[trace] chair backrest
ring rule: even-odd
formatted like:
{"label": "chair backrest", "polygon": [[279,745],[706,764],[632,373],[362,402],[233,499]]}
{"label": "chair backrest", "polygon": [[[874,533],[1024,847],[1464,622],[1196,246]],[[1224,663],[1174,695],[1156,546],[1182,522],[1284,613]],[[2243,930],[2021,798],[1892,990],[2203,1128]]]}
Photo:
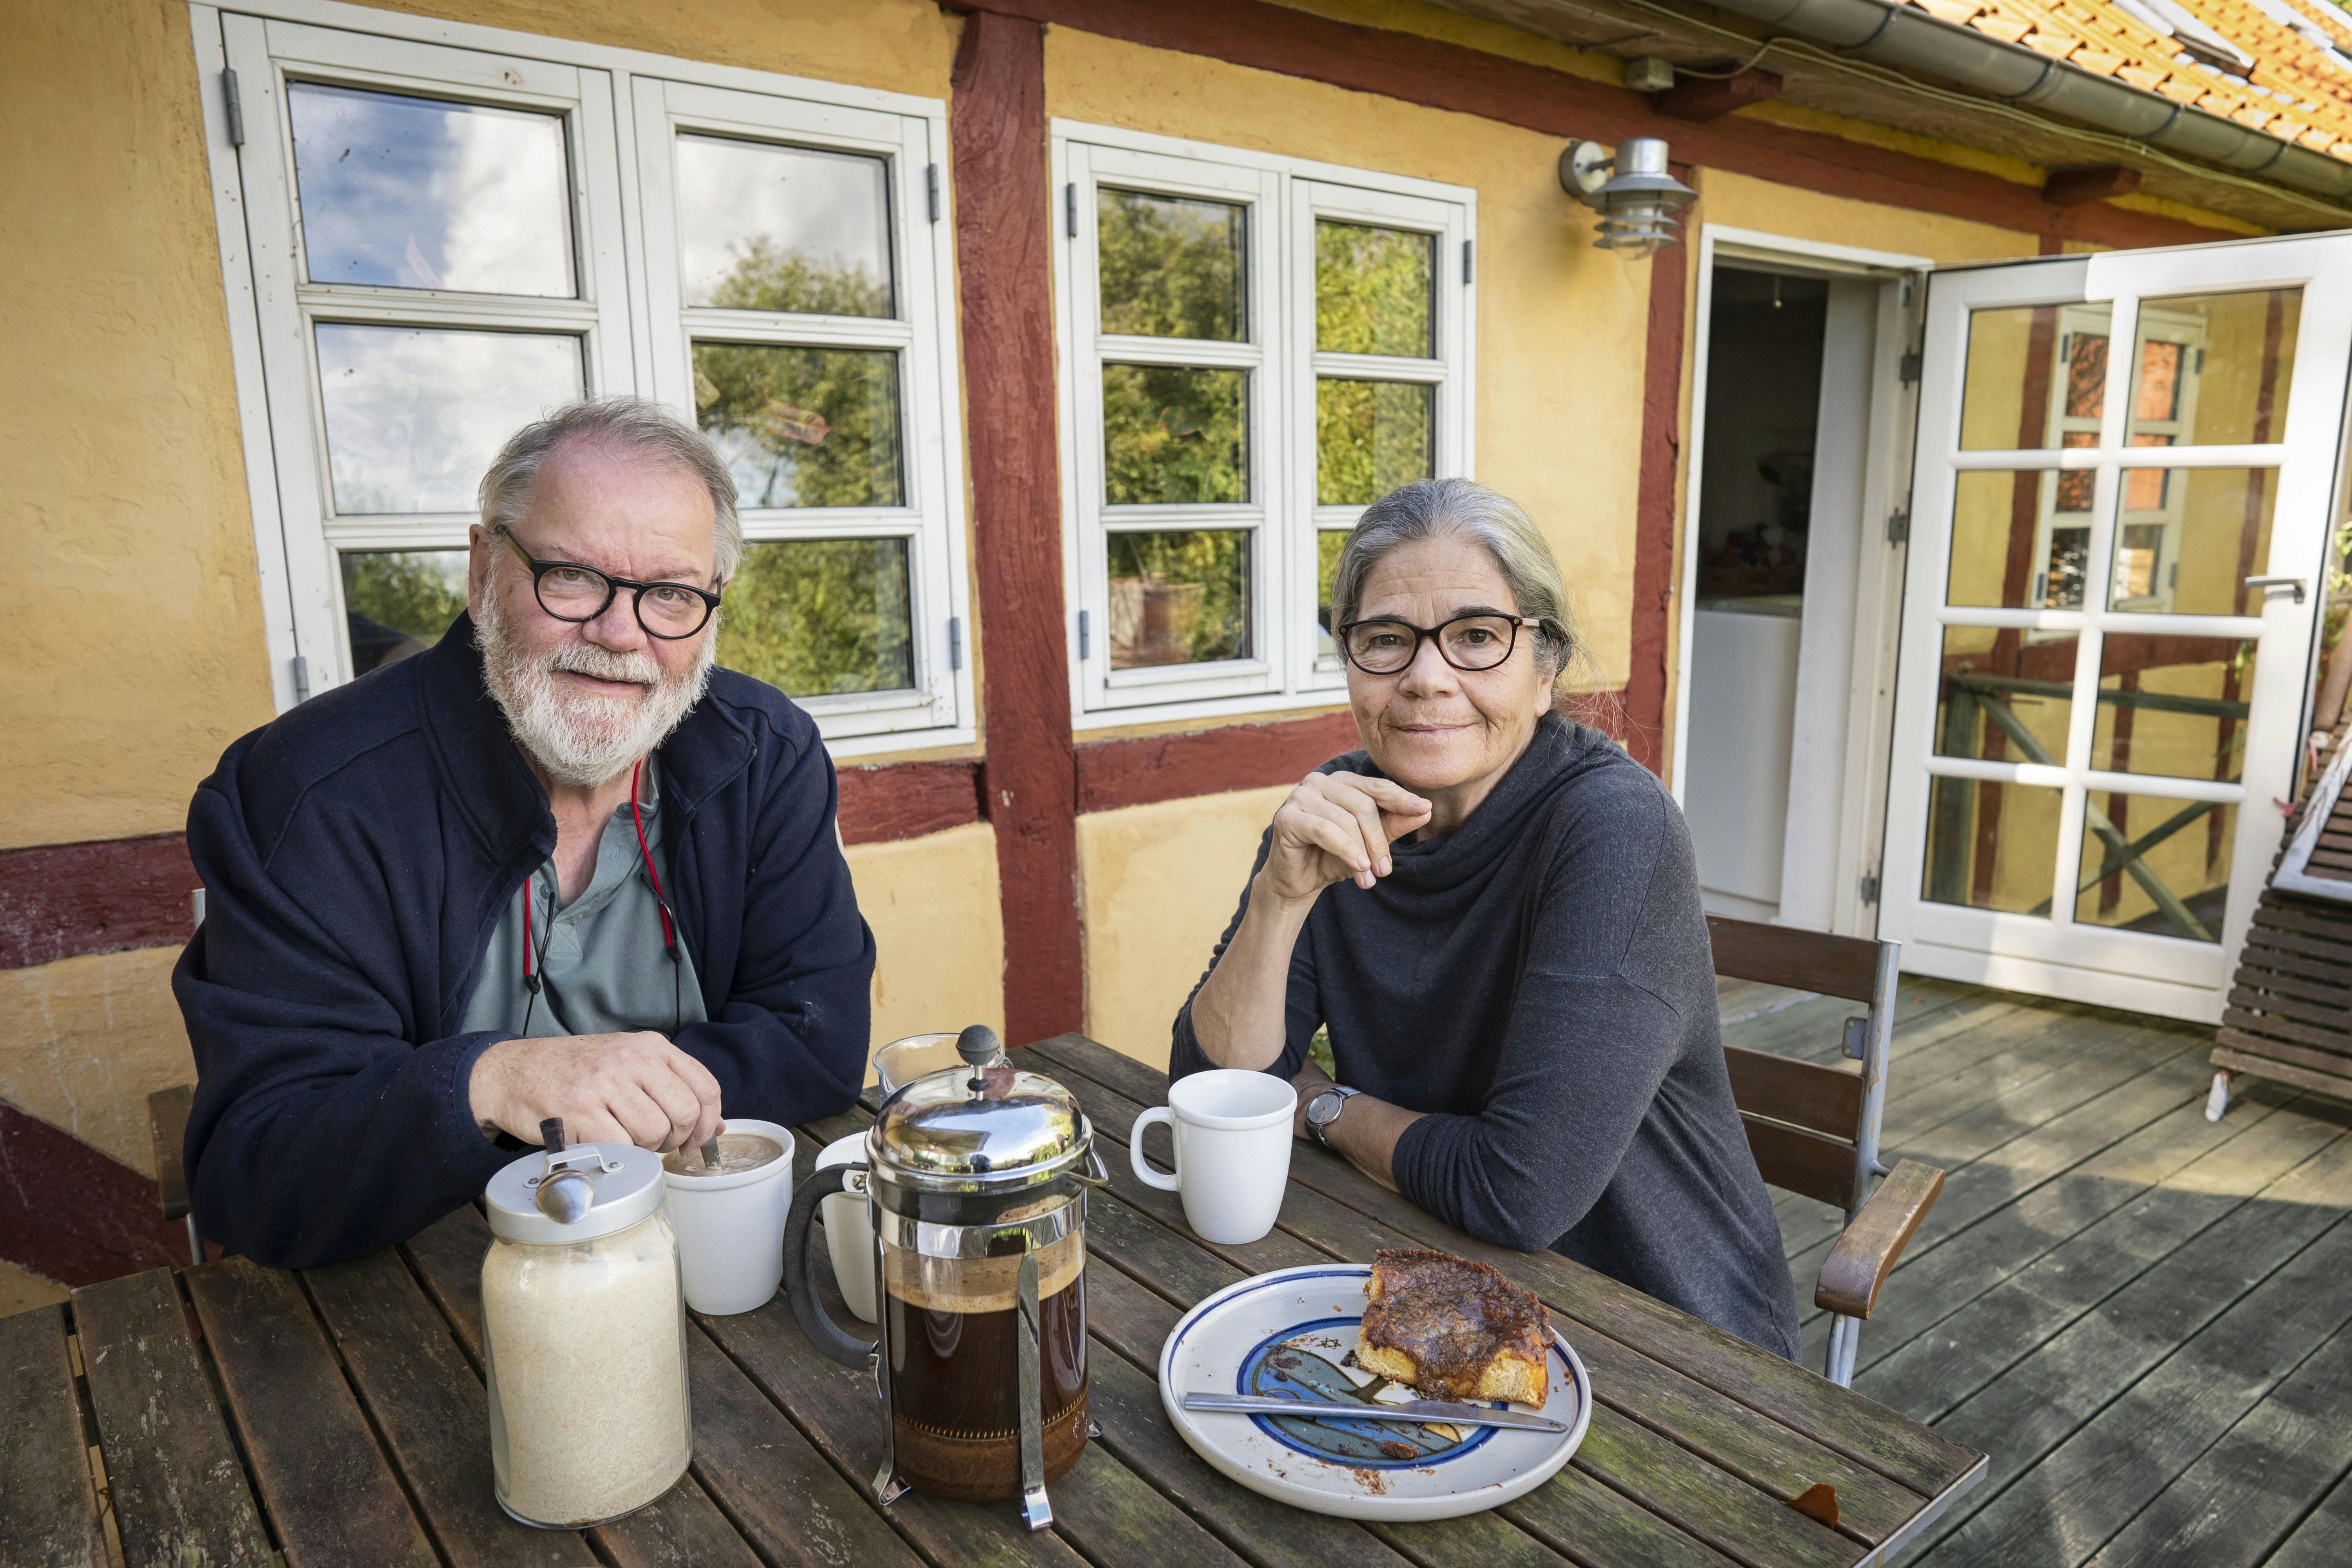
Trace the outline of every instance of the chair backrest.
{"label": "chair backrest", "polygon": [[1854,1213],[1869,1194],[1872,1177],[1885,1173],[1877,1159],[1900,945],[1711,916],[1707,918],[1717,974],[1863,1002],[1869,1012],[1847,1021],[1844,1047],[1864,1063],[1859,1076],[1814,1063],[1730,1046],[1724,1047],[1732,1087],[1759,1171],[1768,1183]]}

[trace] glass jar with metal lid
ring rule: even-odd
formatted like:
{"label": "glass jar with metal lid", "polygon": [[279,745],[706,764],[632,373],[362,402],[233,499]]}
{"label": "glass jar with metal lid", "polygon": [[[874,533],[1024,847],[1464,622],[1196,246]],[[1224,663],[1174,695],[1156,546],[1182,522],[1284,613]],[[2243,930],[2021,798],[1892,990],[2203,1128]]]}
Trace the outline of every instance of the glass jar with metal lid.
{"label": "glass jar with metal lid", "polygon": [[574,1530],[624,1517],[667,1492],[688,1468],[693,1445],[677,1247],[662,1208],[665,1189],[660,1156],[640,1148],[607,1144],[565,1145],[560,1120],[541,1126],[545,1145],[494,1174],[485,1193],[492,1239],[481,1268],[484,1356],[497,1501],[509,1515],[530,1525]]}
{"label": "glass jar with metal lid", "polygon": [[[798,1191],[785,1236],[786,1286],[803,1332],[820,1351],[849,1366],[873,1366],[889,1418],[876,1489],[887,1503],[905,1489],[976,1502],[1018,1496],[1032,1530],[1052,1521],[1045,1487],[1075,1464],[1087,1439],[1086,1188],[1102,1180],[1089,1123],[1063,1085],[1008,1064],[992,1030],[975,1025],[957,1037],[962,1065],[912,1080],[885,1099],[866,1137],[864,1164],[824,1168]],[[838,1327],[819,1301],[808,1260],[808,1228],[824,1196],[843,1191],[864,1195],[876,1234],[879,1341],[863,1341]]]}

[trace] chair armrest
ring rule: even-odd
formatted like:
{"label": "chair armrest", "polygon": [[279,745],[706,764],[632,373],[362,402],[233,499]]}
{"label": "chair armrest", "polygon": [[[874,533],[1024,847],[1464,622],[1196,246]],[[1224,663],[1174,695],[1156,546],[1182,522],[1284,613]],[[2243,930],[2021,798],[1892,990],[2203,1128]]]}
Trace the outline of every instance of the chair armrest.
{"label": "chair armrest", "polygon": [[1847,1317],[1868,1319],[1885,1280],[1942,1189],[1946,1174],[1943,1169],[1904,1159],[1894,1168],[1840,1237],[1822,1269],[1815,1305]]}
{"label": "chair armrest", "polygon": [[182,1085],[152,1093],[148,1102],[153,1147],[154,1166],[164,1220],[180,1220],[190,1212],[183,1153],[186,1129],[193,1103],[193,1086]]}

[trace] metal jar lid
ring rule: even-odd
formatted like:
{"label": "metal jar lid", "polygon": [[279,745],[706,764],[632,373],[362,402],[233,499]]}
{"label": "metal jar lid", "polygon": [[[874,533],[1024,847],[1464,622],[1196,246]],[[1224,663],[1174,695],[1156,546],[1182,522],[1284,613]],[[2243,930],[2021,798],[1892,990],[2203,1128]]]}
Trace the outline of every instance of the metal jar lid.
{"label": "metal jar lid", "polygon": [[990,1033],[978,1027],[966,1035],[984,1035],[994,1059],[934,1073],[905,1085],[882,1105],[868,1141],[868,1152],[883,1178],[937,1192],[1000,1193],[1044,1184],[1085,1160],[1091,1142],[1091,1128],[1070,1092],[1054,1079],[1005,1064]]}
{"label": "metal jar lid", "polygon": [[[666,1192],[660,1155],[630,1145],[575,1144],[551,1155],[535,1149],[500,1170],[489,1180],[485,1195],[488,1220],[494,1234],[504,1239],[535,1244],[558,1245],[585,1241],[620,1232],[660,1209]],[[594,1191],[588,1211],[575,1223],[564,1226],[540,1210],[535,1199],[535,1189],[552,1165],[567,1167],[584,1175]]]}

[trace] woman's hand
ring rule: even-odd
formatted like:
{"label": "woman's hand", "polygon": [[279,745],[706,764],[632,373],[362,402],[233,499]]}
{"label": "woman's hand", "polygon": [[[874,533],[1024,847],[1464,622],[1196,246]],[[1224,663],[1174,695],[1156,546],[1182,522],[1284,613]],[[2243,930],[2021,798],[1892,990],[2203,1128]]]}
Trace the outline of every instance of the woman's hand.
{"label": "woman's hand", "polygon": [[1389,845],[1429,822],[1432,804],[1389,780],[1342,772],[1309,774],[1285,801],[1273,818],[1270,853],[1261,874],[1267,890],[1283,903],[1309,903],[1328,886],[1350,878],[1366,889],[1392,868]]}

